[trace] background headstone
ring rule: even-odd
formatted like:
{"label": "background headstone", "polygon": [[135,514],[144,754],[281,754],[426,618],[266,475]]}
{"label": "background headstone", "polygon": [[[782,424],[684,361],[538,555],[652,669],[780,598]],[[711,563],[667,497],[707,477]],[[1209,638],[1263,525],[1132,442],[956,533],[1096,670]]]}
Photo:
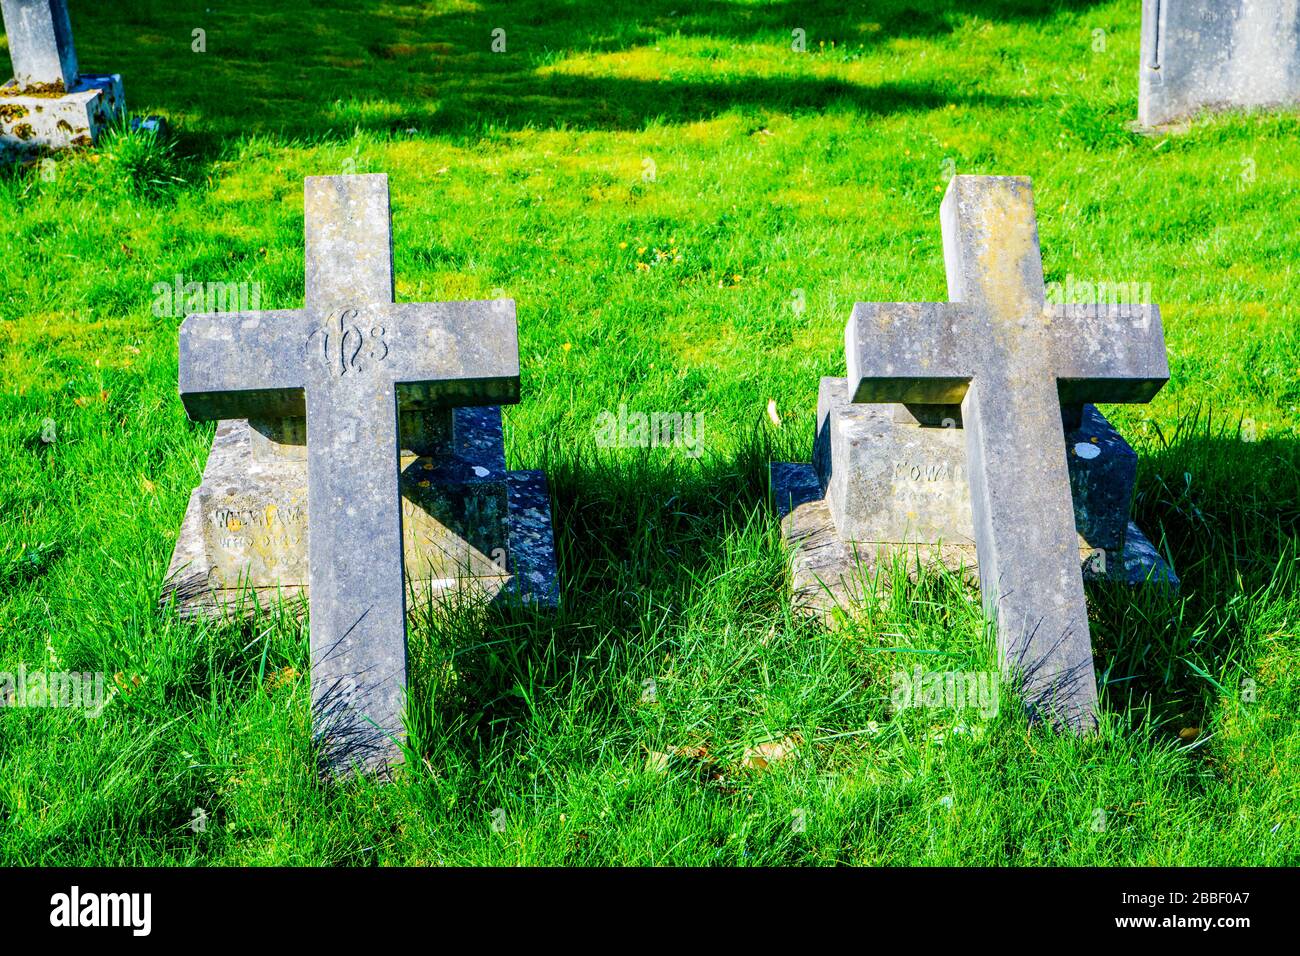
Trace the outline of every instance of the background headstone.
{"label": "background headstone", "polygon": [[1187,118],[1203,110],[1231,108],[1260,108],[1300,104],[1300,0],[1143,0],[1138,124],[1152,128]]}

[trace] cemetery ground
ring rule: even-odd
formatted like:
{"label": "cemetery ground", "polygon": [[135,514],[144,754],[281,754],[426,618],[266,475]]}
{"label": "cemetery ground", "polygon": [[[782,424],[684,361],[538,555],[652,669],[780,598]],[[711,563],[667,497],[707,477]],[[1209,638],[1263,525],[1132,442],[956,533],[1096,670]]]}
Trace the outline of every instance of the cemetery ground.
{"label": "cemetery ground", "polygon": [[[0,861],[6,864],[1291,864],[1300,859],[1300,532],[1300,348],[1295,297],[1300,246],[1300,122],[1295,115],[1214,116],[1172,137],[1135,134],[1139,16],[1132,2],[740,3],[239,3],[73,4],[82,64],[124,74],[129,108],[168,117],[175,137],[116,133],[98,148],[0,172],[0,411],[0,670],[104,672],[110,697],[100,713],[16,706],[0,712]],[[397,301],[513,297],[518,305],[523,401],[504,410],[509,466],[548,470],[564,600],[559,612],[418,605],[412,635],[411,755],[392,783],[319,781],[311,749],[306,625],[286,607],[244,622],[183,622],[156,603],[187,497],[200,478],[214,426],[188,423],[177,396],[177,330],[185,308],[156,287],[248,282],[263,308],[300,308],[303,299],[303,177],[384,171],[391,178]],[[952,172],[1032,176],[1048,282],[1147,283],[1163,314],[1172,380],[1151,405],[1104,409],[1141,455],[1135,517],[1183,578],[1181,595],[1089,590],[1103,725],[1084,740],[1029,726],[1005,688],[993,717],[972,708],[891,708],[899,672],[988,672],[997,667],[975,592],[950,575],[894,568],[890,597],[829,628],[794,613],[767,463],[810,459],[818,376],[844,374],[843,329],[854,301],[945,301],[938,207]],[[698,447],[603,447],[597,416],[618,410],[699,414]]]}

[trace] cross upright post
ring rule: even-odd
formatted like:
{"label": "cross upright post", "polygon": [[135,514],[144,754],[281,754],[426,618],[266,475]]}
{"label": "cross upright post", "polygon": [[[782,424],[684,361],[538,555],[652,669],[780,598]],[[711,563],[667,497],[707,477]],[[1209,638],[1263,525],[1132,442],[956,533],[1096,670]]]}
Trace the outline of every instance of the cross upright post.
{"label": "cross upright post", "polygon": [[70,91],[77,85],[78,65],[66,0],[0,0],[16,82],[21,87],[44,86]]}
{"label": "cross upright post", "polygon": [[306,299],[304,309],[190,315],[180,331],[180,394],[191,419],[306,417],[309,527],[308,542],[310,638],[315,732],[331,769],[377,769],[399,760],[406,684],[405,593],[399,475],[398,411],[517,402],[520,376],[513,301],[394,304],[387,176],[309,177],[305,183]]}
{"label": "cross upright post", "polygon": [[1062,423],[1062,407],[1091,402],[1148,402],[1169,378],[1158,308],[1149,304],[1121,313],[1047,305],[1031,185],[1026,178],[956,176],[950,183],[941,212],[950,303],[857,303],[846,329],[848,380],[852,401],[961,407],[980,581],[986,611],[996,623],[1000,661],[1036,715],[1083,732],[1095,726],[1097,694]]}

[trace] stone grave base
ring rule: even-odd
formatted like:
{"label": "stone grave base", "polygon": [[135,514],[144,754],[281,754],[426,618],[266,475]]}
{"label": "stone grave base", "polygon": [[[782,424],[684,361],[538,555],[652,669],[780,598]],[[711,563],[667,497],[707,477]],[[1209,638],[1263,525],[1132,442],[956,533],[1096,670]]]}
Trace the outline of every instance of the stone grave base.
{"label": "stone grave base", "polygon": [[[873,543],[849,543],[841,540],[815,470],[811,464],[773,463],[770,471],[771,485],[781,522],[783,537],[791,550],[793,599],[796,610],[827,617],[835,607],[847,610],[860,605],[880,563],[886,564],[878,578],[876,595],[887,598],[891,582],[887,566],[901,554],[909,560],[909,576],[914,578],[917,565],[945,567],[978,586],[978,565],[974,545]],[[1085,582],[1105,582],[1132,585],[1160,582],[1175,590],[1180,585],[1175,574],[1134,522],[1129,523],[1121,560],[1106,562],[1104,568],[1097,560],[1096,551],[1081,542],[1080,560]]]}
{"label": "stone grave base", "polygon": [[62,149],[93,145],[103,130],[123,116],[125,108],[122,80],[118,74],[99,75],[86,74],[81,76],[72,90],[64,92],[60,89],[20,90],[13,79],[0,89],[0,147],[11,152],[27,152],[42,149]]}
{"label": "stone grave base", "polygon": [[[548,486],[543,471],[505,471],[499,407],[455,409],[456,449],[435,460],[405,452],[401,455],[404,525],[409,613],[431,600],[451,598],[557,607],[559,592]],[[296,611],[307,609],[307,461],[290,459],[296,446],[275,446],[283,457],[258,462],[253,447],[263,441],[245,419],[220,421],[201,483],[191,495],[160,600],[164,606],[174,598],[181,617],[247,616],[281,602]]]}

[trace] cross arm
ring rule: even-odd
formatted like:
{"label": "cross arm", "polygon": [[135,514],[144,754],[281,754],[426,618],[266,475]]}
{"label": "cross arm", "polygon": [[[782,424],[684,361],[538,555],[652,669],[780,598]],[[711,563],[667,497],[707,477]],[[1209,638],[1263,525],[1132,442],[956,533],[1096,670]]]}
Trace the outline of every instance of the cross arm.
{"label": "cross arm", "polygon": [[303,365],[300,357],[304,331],[304,313],[298,310],[271,310],[245,313],[209,313],[188,315],[179,332],[179,392],[183,404],[191,420],[211,420],[232,418],[300,416],[305,414]]}
{"label": "cross arm", "polygon": [[1061,350],[1056,371],[1061,401],[1067,404],[1090,402],[1141,403],[1150,401],[1168,381],[1169,370],[1159,309],[1156,305],[1101,304],[1059,304],[1051,307],[1051,320],[1058,338],[1069,343],[1069,347]]}
{"label": "cross arm", "polygon": [[398,401],[402,408],[437,408],[518,403],[520,392],[520,372],[515,304],[511,299],[426,304],[402,303],[387,307],[392,318],[385,331],[390,347],[387,355],[392,364],[388,373],[397,386]]}
{"label": "cross arm", "polygon": [[961,305],[946,303],[856,303],[845,331],[845,346],[849,388],[852,402],[886,402],[928,404],[957,404],[965,396],[972,374],[962,359],[963,311]]}

